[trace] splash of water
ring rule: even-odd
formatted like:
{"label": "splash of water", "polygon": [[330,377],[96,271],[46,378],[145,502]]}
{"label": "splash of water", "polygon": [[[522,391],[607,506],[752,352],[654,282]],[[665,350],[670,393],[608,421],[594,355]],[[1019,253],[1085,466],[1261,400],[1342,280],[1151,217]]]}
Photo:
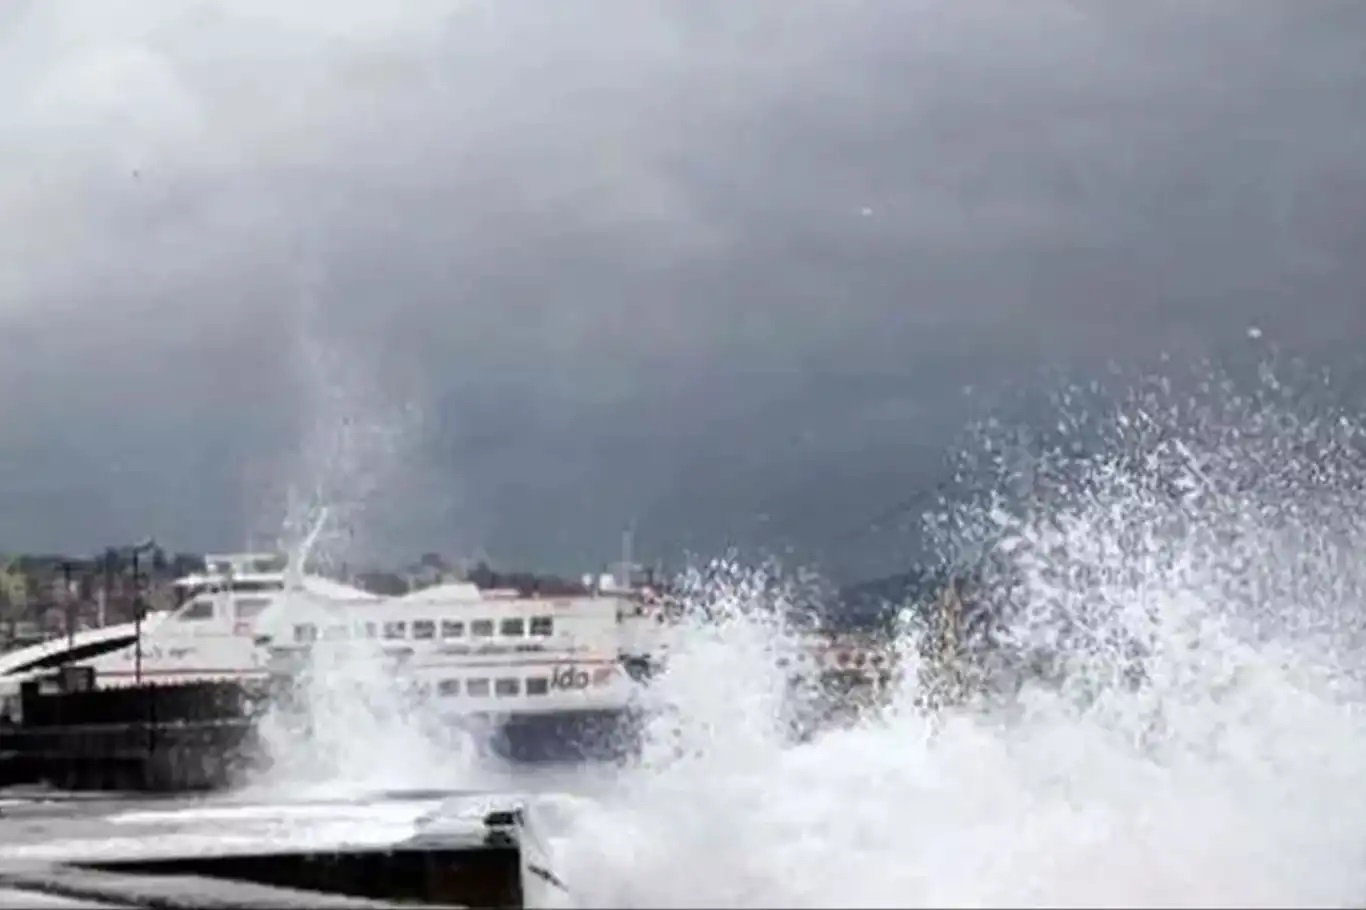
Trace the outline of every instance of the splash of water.
{"label": "splash of water", "polygon": [[352,796],[369,792],[415,789],[455,789],[480,786],[481,744],[473,734],[444,723],[427,709],[428,703],[403,682],[401,671],[370,642],[343,645],[319,644],[287,692],[260,721],[260,734],[270,749],[272,761],[267,772],[252,782],[252,791],[314,797]]}
{"label": "splash of water", "polygon": [[[582,809],[554,848],[556,869],[588,906],[1346,905],[1366,897],[1366,731],[1359,671],[1366,537],[1366,467],[1357,452],[1358,424],[1343,413],[1308,416],[1281,403],[1226,395],[1182,400],[1163,387],[1128,400],[1082,447],[1069,444],[1042,451],[998,450],[1000,474],[990,494],[951,515],[943,552],[989,608],[997,667],[979,678],[990,693],[927,711],[917,641],[901,642],[908,659],[902,687],[883,711],[795,746],[783,733],[784,662],[795,640],[781,621],[783,592],[740,571],[717,577],[672,639],[668,667],[651,689],[657,705],[645,756],[599,804]],[[1030,483],[1019,484],[1018,466],[1028,462]]]}
{"label": "splash of water", "polygon": [[[371,790],[467,786],[476,782],[483,740],[454,729],[418,706],[425,702],[405,674],[401,655],[387,654],[379,640],[317,640],[288,682],[267,705],[257,722],[260,770],[245,783],[247,791],[335,796]],[[359,362],[323,345],[314,333],[304,333],[300,359],[307,380],[309,428],[301,448],[283,524],[292,556],[286,575],[286,587],[271,610],[273,631],[285,643],[295,623],[354,628],[355,612],[308,588],[303,574],[312,568],[336,569],[356,553],[358,527],[375,499],[392,485],[417,429],[416,410],[387,402],[365,378]]]}
{"label": "splash of water", "polygon": [[[448,734],[443,740],[436,735],[445,731],[414,710],[417,695],[405,686],[395,661],[388,658],[374,640],[324,640],[315,643],[287,687],[279,690],[258,721],[258,734],[269,759],[265,772],[250,782],[249,790],[327,796],[393,788],[396,781],[410,782],[416,777],[433,786],[431,768],[439,763],[449,770],[457,765],[462,743]],[[257,627],[283,640],[294,623],[310,622],[322,630],[339,623],[350,630],[354,617],[309,588],[303,570],[326,526],[328,510],[324,507],[293,554],[286,569],[284,589]]]}
{"label": "splash of water", "polygon": [[321,509],[327,508],[330,518],[325,532],[312,549],[317,567],[334,569],[366,549],[365,528],[375,523],[384,506],[407,505],[393,502],[422,430],[422,413],[413,403],[394,401],[364,368],[365,360],[330,344],[317,332],[301,331],[298,361],[303,392],[301,406],[303,417],[302,441],[291,463],[283,466],[287,495],[280,521],[286,542],[296,542],[307,533]]}
{"label": "splash of water", "polygon": [[319,512],[308,531],[298,545],[290,555],[283,574],[283,589],[286,596],[302,594],[305,590],[304,579],[307,564],[321,535],[325,529],[329,516],[329,511],[325,506]]}

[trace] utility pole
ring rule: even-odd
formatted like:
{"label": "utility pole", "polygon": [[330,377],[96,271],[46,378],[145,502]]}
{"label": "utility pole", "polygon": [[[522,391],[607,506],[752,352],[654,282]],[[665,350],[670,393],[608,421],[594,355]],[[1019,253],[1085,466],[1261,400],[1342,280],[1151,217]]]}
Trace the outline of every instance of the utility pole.
{"label": "utility pole", "polygon": [[141,607],[141,593],[139,571],[139,550],[135,547],[132,553],[132,605],[134,617],[135,633],[135,685],[141,685],[142,654],[141,631],[142,612]]}
{"label": "utility pole", "polygon": [[16,618],[12,612],[8,585],[0,582],[0,615],[3,619],[6,629],[6,635],[0,646],[5,647],[12,645],[16,637]]}
{"label": "utility pole", "polygon": [[63,601],[65,609],[65,615],[68,643],[68,653],[74,648],[75,622],[75,601],[72,595],[71,582],[71,574],[72,566],[69,560],[64,560],[61,564],[63,575]]}
{"label": "utility pole", "polygon": [[105,627],[107,620],[107,613],[108,601],[112,587],[113,564],[114,552],[106,547],[103,563],[103,584],[97,606],[98,610],[97,624],[101,628]]}
{"label": "utility pole", "polygon": [[632,588],[634,536],[634,521],[624,529],[621,539],[621,558],[618,585],[623,591],[628,591]]}
{"label": "utility pole", "polygon": [[149,539],[131,547],[133,579],[133,604],[135,631],[134,653],[135,663],[135,685],[141,685],[142,659],[141,627],[143,618],[143,604],[141,582],[139,567],[139,557],[142,552],[151,550],[155,546],[155,542]]}

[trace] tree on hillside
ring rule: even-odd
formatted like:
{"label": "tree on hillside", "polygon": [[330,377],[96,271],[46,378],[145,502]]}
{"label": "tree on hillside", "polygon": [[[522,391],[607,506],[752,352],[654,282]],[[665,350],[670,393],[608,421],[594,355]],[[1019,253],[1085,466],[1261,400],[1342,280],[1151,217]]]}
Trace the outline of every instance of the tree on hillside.
{"label": "tree on hillside", "polygon": [[176,553],[170,561],[171,574],[177,578],[203,571],[206,567],[202,557],[194,554]]}
{"label": "tree on hillside", "polygon": [[423,553],[418,562],[419,566],[445,572],[451,568],[446,559],[439,554],[434,552]]}
{"label": "tree on hillside", "polygon": [[355,577],[355,583],[361,588],[371,593],[383,596],[400,596],[409,592],[409,586],[403,577],[394,572],[372,571],[358,573]]}

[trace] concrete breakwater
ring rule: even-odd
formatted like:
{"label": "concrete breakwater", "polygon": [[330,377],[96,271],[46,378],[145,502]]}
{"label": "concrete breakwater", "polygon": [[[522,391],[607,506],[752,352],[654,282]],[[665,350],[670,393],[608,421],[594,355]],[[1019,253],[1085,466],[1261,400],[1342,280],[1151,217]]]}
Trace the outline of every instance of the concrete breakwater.
{"label": "concrete breakwater", "polygon": [[66,789],[185,791],[214,789],[232,784],[251,762],[255,754],[254,721],[260,698],[233,682],[202,682],[177,685],[43,692],[36,683],[27,685],[22,695],[21,721],[0,733],[0,750],[6,758],[2,773],[12,782],[45,782]]}

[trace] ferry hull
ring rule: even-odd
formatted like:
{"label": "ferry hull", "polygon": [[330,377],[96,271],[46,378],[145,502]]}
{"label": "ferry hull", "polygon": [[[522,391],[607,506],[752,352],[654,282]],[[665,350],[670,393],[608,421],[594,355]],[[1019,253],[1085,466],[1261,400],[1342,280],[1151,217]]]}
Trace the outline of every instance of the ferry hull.
{"label": "ferry hull", "polygon": [[641,726],[639,714],[629,708],[563,711],[508,715],[499,717],[457,718],[455,722],[463,726],[478,726],[487,732],[487,744],[490,751],[502,759],[517,763],[552,763],[625,760],[639,753]]}

